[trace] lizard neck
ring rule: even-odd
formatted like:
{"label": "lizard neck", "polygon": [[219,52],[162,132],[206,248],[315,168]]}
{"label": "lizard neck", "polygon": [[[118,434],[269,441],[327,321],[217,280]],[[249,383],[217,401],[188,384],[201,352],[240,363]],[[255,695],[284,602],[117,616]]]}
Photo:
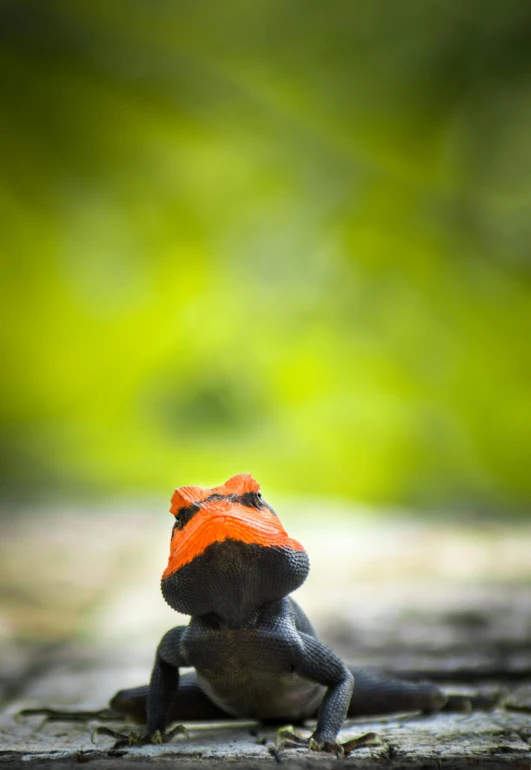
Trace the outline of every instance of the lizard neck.
{"label": "lizard neck", "polygon": [[289,595],[304,582],[309,570],[309,558],[304,550],[278,546],[265,546],[228,539],[221,542],[212,543],[205,551],[175,572],[163,578],[161,585],[164,598],[173,609],[194,616],[216,616],[226,627],[237,628],[246,625],[266,606]]}

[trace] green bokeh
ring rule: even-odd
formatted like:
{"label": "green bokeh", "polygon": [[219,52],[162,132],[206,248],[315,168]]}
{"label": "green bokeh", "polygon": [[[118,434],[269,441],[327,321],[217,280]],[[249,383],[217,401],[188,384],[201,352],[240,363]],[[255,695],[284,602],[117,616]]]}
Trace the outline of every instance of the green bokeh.
{"label": "green bokeh", "polygon": [[352,2],[123,2],[4,2],[0,2],[2,282],[1,479],[5,495],[99,490],[164,492],[184,483],[215,485],[236,472],[251,471],[269,488],[292,493],[418,505],[524,510],[531,497],[531,322],[529,253],[531,238],[531,5],[516,1],[356,0]]}

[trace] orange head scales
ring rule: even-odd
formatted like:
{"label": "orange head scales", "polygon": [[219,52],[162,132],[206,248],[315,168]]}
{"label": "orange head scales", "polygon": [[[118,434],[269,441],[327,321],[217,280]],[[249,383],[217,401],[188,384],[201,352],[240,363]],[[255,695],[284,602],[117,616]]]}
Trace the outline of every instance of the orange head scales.
{"label": "orange head scales", "polygon": [[286,596],[303,582],[309,570],[308,558],[301,544],[288,535],[274,511],[261,497],[259,483],[249,474],[241,474],[231,478],[222,485],[211,488],[188,486],[177,489],[172,496],[170,512],[175,516],[168,564],[162,576],[162,590],[165,600],[176,610],[195,616],[214,614],[232,626],[241,625],[261,606]]}

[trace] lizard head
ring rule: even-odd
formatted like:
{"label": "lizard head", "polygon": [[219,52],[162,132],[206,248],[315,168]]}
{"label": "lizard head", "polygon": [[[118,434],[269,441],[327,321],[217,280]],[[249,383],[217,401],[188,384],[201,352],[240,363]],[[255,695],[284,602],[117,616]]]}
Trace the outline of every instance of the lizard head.
{"label": "lizard head", "polygon": [[289,537],[272,508],[261,497],[259,485],[250,474],[241,474],[231,478],[223,485],[208,489],[191,486],[178,488],[173,494],[170,511],[175,517],[171,540],[169,562],[162,576],[161,587],[164,598],[173,609],[186,614],[197,616],[214,614],[223,622],[232,627],[244,624],[256,611],[266,604],[285,597],[303,583],[309,571],[309,558],[300,543]]}

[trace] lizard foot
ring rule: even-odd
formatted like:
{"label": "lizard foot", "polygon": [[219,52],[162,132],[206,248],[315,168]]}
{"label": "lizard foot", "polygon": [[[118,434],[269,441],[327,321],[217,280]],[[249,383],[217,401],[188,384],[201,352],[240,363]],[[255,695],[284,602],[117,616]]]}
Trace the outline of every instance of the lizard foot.
{"label": "lizard foot", "polygon": [[91,738],[93,743],[95,735],[103,735],[115,738],[116,742],[112,748],[115,749],[137,746],[166,743],[172,740],[175,735],[179,734],[183,735],[188,739],[189,733],[183,725],[178,725],[171,730],[163,733],[158,730],[151,735],[145,733],[137,734],[133,732],[123,733],[116,731],[104,726],[97,727],[92,733]]}
{"label": "lizard foot", "polygon": [[376,733],[369,733],[341,744],[336,741],[324,740],[316,738],[315,734],[308,738],[303,738],[289,729],[282,729],[277,732],[277,735],[280,740],[275,747],[277,753],[285,749],[302,747],[306,748],[310,751],[317,751],[333,753],[336,757],[341,758],[348,755],[357,748],[369,745],[380,739]]}

